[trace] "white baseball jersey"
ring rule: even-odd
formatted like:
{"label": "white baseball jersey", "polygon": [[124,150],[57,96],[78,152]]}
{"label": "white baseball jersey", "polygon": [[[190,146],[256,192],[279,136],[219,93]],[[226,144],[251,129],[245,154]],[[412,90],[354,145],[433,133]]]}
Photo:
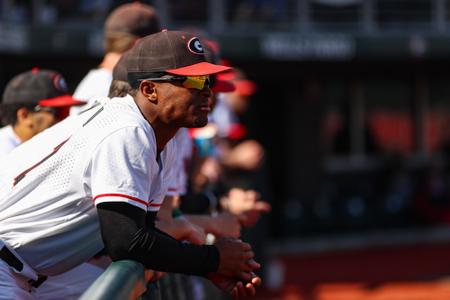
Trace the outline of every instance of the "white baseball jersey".
{"label": "white baseball jersey", "polygon": [[8,125],[0,129],[0,158],[4,156],[10,152],[19,145],[21,144],[21,141],[17,135],[15,134],[11,125]]}
{"label": "white baseball jersey", "polygon": [[48,275],[60,274],[87,260],[103,248],[95,205],[104,202],[124,202],[147,211],[157,211],[167,191],[167,185],[173,175],[170,171],[174,162],[175,145],[171,140],[158,157],[154,131],[142,115],[131,96],[121,98],[114,98],[100,108],[96,107],[77,116],[70,117],[39,134],[15,149],[4,159],[0,161],[0,239],[8,243],[38,272]]}
{"label": "white baseball jersey", "polygon": [[96,98],[100,98],[107,97],[109,93],[109,89],[112,81],[112,71],[104,68],[100,68],[98,69],[94,69],[89,71],[87,75],[84,77],[75,90],[73,96],[75,99],[79,99],[87,101],[87,104],[80,106],[72,106],[70,110],[70,114],[76,114],[84,110],[94,102]]}
{"label": "white baseball jersey", "polygon": [[187,193],[188,180],[189,172],[189,166],[192,159],[193,151],[193,142],[191,137],[187,128],[180,128],[177,132],[173,139],[177,149],[177,155],[175,159],[174,168],[174,175],[171,182],[169,182],[168,193],[166,193],[170,196],[179,195],[183,195]]}

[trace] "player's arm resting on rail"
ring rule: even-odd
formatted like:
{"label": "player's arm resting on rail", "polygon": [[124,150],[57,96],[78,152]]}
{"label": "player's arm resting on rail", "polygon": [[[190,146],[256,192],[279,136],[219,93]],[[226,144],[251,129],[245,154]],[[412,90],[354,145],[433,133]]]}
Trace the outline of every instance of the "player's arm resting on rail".
{"label": "player's arm resting on rail", "polygon": [[219,254],[218,250],[215,246],[207,245],[195,245],[178,241],[154,227],[154,220],[156,213],[152,212],[145,213],[145,211],[126,203],[105,203],[97,204],[97,208],[103,240],[108,253],[113,261],[124,259],[130,259],[138,261],[142,263],[148,268],[166,272],[173,272],[196,275],[206,275],[207,273],[217,271],[219,264]]}
{"label": "player's arm resting on rail", "polygon": [[166,272],[172,272],[196,275],[205,275],[211,272],[217,272],[223,275],[236,277],[249,282],[253,276],[249,273],[260,265],[253,261],[254,254],[248,244],[232,240],[221,240],[215,245],[196,245],[178,241],[151,225],[154,221],[155,213],[150,213],[126,203],[111,203],[105,202],[97,205],[99,219],[103,240],[108,253],[114,261],[124,259],[131,259],[141,262],[148,268]]}

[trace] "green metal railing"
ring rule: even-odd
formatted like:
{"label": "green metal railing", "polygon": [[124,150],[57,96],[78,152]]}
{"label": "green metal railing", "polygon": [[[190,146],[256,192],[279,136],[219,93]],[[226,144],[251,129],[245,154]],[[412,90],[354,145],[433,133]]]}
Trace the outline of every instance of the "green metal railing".
{"label": "green metal railing", "polygon": [[80,300],[112,300],[135,299],[156,300],[160,299],[159,290],[156,282],[150,283],[148,284],[146,279],[143,265],[138,262],[130,260],[123,260],[112,263],[105,271],[88,289],[82,296]]}

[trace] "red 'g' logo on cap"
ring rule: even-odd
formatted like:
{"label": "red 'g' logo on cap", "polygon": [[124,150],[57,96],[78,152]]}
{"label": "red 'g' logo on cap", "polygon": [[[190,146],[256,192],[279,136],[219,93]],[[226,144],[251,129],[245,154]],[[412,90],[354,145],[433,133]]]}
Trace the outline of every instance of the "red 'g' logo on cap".
{"label": "red 'g' logo on cap", "polygon": [[188,50],[193,53],[197,55],[204,55],[204,52],[203,47],[200,41],[197,37],[193,37],[188,41],[187,46]]}

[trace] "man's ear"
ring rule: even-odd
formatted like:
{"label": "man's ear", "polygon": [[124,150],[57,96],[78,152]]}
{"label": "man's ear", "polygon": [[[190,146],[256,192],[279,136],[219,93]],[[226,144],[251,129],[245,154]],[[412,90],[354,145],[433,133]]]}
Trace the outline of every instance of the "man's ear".
{"label": "man's ear", "polygon": [[17,122],[22,122],[28,119],[29,119],[31,113],[28,108],[22,107],[17,110],[16,115]]}
{"label": "man's ear", "polygon": [[141,82],[140,86],[140,90],[141,92],[149,101],[154,102],[157,100],[157,95],[156,86],[153,82],[145,80]]}

